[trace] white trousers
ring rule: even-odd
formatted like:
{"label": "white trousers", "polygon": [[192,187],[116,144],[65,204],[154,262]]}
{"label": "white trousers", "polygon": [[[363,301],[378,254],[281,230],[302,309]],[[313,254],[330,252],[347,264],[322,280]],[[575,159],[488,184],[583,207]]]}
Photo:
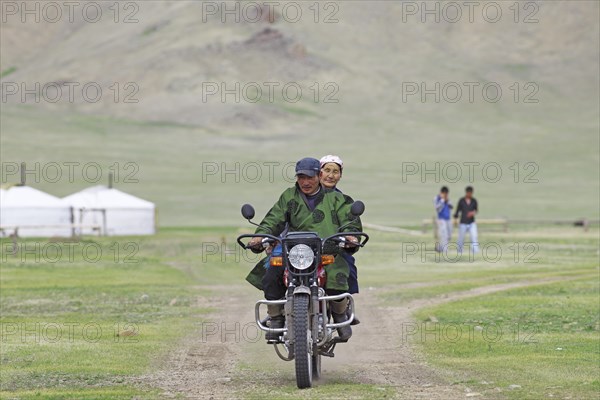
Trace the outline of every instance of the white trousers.
{"label": "white trousers", "polygon": [[459,253],[462,253],[463,249],[464,241],[466,232],[468,231],[470,236],[471,252],[476,254],[479,250],[478,235],[477,226],[475,222],[469,224],[459,224],[459,235],[457,245]]}

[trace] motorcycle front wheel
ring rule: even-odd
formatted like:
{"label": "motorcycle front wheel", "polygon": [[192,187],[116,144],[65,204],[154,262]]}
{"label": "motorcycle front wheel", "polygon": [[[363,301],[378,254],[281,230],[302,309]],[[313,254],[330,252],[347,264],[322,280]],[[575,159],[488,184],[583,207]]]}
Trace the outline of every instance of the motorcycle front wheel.
{"label": "motorcycle front wheel", "polygon": [[312,344],[311,337],[311,332],[309,328],[309,296],[303,293],[294,295],[293,314],[294,350],[295,366],[297,385],[299,389],[312,387],[313,367],[313,357],[311,353],[311,348]]}

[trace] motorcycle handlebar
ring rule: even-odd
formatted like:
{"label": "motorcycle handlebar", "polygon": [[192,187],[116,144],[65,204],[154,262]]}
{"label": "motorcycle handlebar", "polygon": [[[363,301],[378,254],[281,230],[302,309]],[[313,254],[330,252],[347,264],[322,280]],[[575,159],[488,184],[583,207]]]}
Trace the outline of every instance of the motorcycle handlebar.
{"label": "motorcycle handlebar", "polygon": [[[362,247],[369,241],[369,237],[366,233],[362,232],[341,232],[330,236],[322,240],[322,246],[328,241],[341,237],[349,236],[364,237],[365,239],[361,244],[360,240],[358,243],[352,243],[353,246]],[[269,234],[244,234],[237,237],[237,243],[244,249],[246,250],[250,248],[246,244],[242,242],[242,239],[248,238],[261,237],[268,239],[267,242],[281,242],[281,238],[279,238]]]}
{"label": "motorcycle handlebar", "polygon": [[[364,242],[360,243],[360,241],[357,243],[352,243],[353,246],[364,247],[364,245],[368,242],[369,238],[369,237],[366,233],[362,232],[342,232],[330,236],[322,240],[322,244],[324,247],[324,245],[327,241],[332,240],[339,237],[354,236],[359,237],[363,237],[365,238]],[[340,241],[342,240],[337,240]]]}
{"label": "motorcycle handlebar", "polygon": [[268,239],[268,243],[270,241],[275,242],[279,242],[281,239],[269,234],[245,234],[238,236],[237,241],[237,242],[242,248],[246,250],[250,248],[247,245],[242,242],[242,239],[247,238],[262,237]]}

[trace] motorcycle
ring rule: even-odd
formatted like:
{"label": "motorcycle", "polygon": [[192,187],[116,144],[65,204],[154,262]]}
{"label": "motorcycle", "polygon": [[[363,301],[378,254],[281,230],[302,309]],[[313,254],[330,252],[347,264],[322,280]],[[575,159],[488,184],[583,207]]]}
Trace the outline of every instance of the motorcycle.
{"label": "motorcycle", "polygon": [[[336,245],[343,248],[356,246],[363,247],[369,239],[368,235],[362,232],[342,232],[352,221],[339,228],[337,233],[322,239],[316,232],[289,232],[280,237],[267,234],[246,234],[238,236],[237,241],[241,248],[255,250],[247,246],[242,240],[247,238],[262,237],[262,250],[280,243],[282,255],[270,254],[270,268],[284,268],[283,280],[287,289],[285,299],[277,300],[258,300],[255,305],[255,320],[261,331],[277,333],[278,338],[266,342],[274,345],[275,352],[284,361],[294,361],[297,386],[302,389],[311,387],[313,382],[321,377],[321,356],[334,357],[335,345],[349,341],[338,336],[337,329],[351,324],[354,319],[354,300],[351,294],[326,295],[324,287],[327,279],[324,267],[335,262],[335,254],[324,254],[324,250]],[[260,306],[284,305],[285,323],[284,328],[272,328],[268,326],[269,317],[261,318]],[[348,299],[348,320],[335,324],[331,315],[330,302]],[[246,203],[241,210],[243,217],[255,226],[261,226],[251,221],[255,215],[255,209]],[[365,206],[360,200],[351,205],[351,214],[356,218],[363,214]],[[346,235],[357,237],[358,242],[350,242],[345,239]]]}

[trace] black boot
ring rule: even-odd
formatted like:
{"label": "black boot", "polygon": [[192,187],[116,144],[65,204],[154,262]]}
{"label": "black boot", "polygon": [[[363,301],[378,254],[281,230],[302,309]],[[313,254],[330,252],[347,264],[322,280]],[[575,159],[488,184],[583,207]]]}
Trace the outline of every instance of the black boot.
{"label": "black boot", "polygon": [[[331,306],[332,316],[335,323],[341,323],[347,321],[348,317],[346,313],[347,305],[348,301],[346,299],[341,301],[332,301]],[[348,325],[343,327],[337,328],[339,338],[345,341],[349,339],[352,335],[352,329],[350,325]]]}
{"label": "black boot", "polygon": [[[269,323],[269,327],[272,329],[279,329],[284,328],[285,322],[285,318],[283,314],[284,310],[284,305],[267,305],[267,312],[270,318]],[[282,333],[269,331],[265,335],[265,339],[268,341],[278,341]]]}
{"label": "black boot", "polygon": [[[354,318],[350,325],[356,325],[360,324],[360,321],[355,312]],[[350,318],[351,313],[349,309],[348,308],[346,312],[347,318]]]}
{"label": "black boot", "polygon": [[[271,318],[270,317],[269,326],[272,329],[279,329],[284,328],[285,322],[285,318],[283,315],[279,315]],[[280,336],[283,334],[279,332],[268,331],[265,335],[265,339],[268,341],[278,341]]]}

